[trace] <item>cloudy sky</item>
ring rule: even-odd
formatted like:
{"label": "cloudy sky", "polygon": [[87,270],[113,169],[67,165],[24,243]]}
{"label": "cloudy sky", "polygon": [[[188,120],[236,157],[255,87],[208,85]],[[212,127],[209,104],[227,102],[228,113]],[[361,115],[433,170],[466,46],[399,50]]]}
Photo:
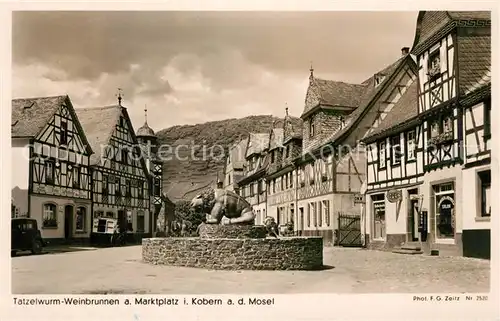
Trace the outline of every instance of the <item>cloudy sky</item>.
{"label": "cloudy sky", "polygon": [[298,116],[302,113],[311,60],[317,77],[348,82],[359,83],[398,58],[403,47],[412,45],[418,12],[159,12],[16,12],[13,16],[13,98],[68,94],[76,107],[104,106],[116,103],[117,87],[123,88],[124,100],[136,128],[143,124],[145,104],[148,109],[148,122],[153,129],[157,130],[174,125],[192,124],[256,114],[284,115],[285,103],[292,114]]}

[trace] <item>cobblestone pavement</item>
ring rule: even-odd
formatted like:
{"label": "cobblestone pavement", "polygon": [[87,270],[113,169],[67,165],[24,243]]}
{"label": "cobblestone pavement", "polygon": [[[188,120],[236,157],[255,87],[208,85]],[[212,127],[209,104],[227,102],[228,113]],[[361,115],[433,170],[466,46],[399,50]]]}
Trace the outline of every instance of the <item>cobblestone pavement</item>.
{"label": "cobblestone pavement", "polygon": [[331,267],[320,271],[213,271],[201,269],[150,265],[141,262],[141,246],[121,247],[32,256],[12,257],[12,292],[16,294],[147,294],[262,293],[358,293],[465,292],[489,292],[490,261],[471,259],[457,257],[443,257],[413,256],[358,249],[338,248],[326,248],[324,254],[324,264]]}

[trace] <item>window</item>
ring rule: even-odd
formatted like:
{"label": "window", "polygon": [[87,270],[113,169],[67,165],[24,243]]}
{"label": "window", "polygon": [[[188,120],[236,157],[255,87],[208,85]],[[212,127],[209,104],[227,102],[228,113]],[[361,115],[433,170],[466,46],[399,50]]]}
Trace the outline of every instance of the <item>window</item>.
{"label": "window", "polygon": [[435,121],[431,123],[430,132],[430,137],[432,138],[437,137],[440,133],[439,123],[436,121]]}
{"label": "window", "polygon": [[144,188],[145,182],[143,181],[139,181],[138,186],[138,197],[139,199],[143,199],[144,197]]}
{"label": "window", "polygon": [[78,166],[74,166],[73,169],[73,188],[80,188],[80,178],[81,168]]}
{"label": "window", "polygon": [[145,228],[145,216],[143,211],[138,211],[137,214],[137,232],[144,232]]}
{"label": "window", "polygon": [[68,142],[68,125],[66,121],[61,121],[60,136],[60,145],[66,145]]}
{"label": "window", "polygon": [[108,176],[103,175],[102,180],[102,182],[101,191],[103,195],[108,195],[109,191],[109,185]]}
{"label": "window", "polygon": [[433,186],[434,193],[435,199],[435,213],[436,235],[437,239],[454,239],[455,225],[454,200],[454,183],[446,183],[442,184]]}
{"label": "window", "polygon": [[310,227],[311,223],[311,207],[312,207],[310,203],[308,204],[307,219],[307,227]]}
{"label": "window", "polygon": [[76,226],[75,230],[78,232],[84,232],[85,230],[86,207],[78,207],[76,211]]}
{"label": "window", "polygon": [[310,120],[309,127],[309,136],[312,137],[314,136],[315,132],[315,128],[313,120]]}
{"label": "window", "polygon": [[372,196],[373,204],[374,229],[373,238],[376,239],[384,239],[386,235],[386,230],[385,226],[386,222],[385,215],[385,199],[384,194],[380,194]]}
{"label": "window", "polygon": [[315,205],[317,204],[314,203],[310,203],[311,210],[312,212],[313,222],[313,226],[316,227],[317,225],[317,211],[316,211],[317,209]]}
{"label": "window", "polygon": [[112,218],[114,218],[114,212],[106,212],[106,213],[105,217]]}
{"label": "window", "polygon": [[160,196],[161,194],[161,180],[157,178],[154,178],[154,195],[156,196]]}
{"label": "window", "polygon": [[133,231],[132,217],[132,213],[131,211],[127,211],[127,231]]}
{"label": "window", "polygon": [[115,195],[117,196],[121,196],[121,182],[119,181],[122,181],[118,178],[115,182]]}
{"label": "window", "polygon": [[102,211],[94,211],[93,216],[94,219],[102,217],[104,217],[104,212]]}
{"label": "window", "polygon": [[491,98],[490,98],[486,100],[484,104],[484,139],[486,140],[491,138]]}
{"label": "window", "polygon": [[453,122],[451,118],[452,117],[445,117],[443,120],[443,133],[446,133],[453,132]]}
{"label": "window", "polygon": [[385,168],[386,166],[386,143],[384,142],[380,142],[379,145],[379,168]]}
{"label": "window", "polygon": [[318,222],[318,226],[320,226],[320,228],[323,224],[323,217],[322,202],[318,202],[317,205]]}
{"label": "window", "polygon": [[54,175],[55,177],[54,169],[55,165],[53,161],[50,160],[45,162],[45,183],[48,184],[54,184]]}
{"label": "window", "polygon": [[327,201],[323,201],[323,208],[324,212],[325,224],[328,226],[330,226],[330,222],[329,205],[329,200],[325,200]]}
{"label": "window", "polygon": [[293,185],[294,179],[294,172],[291,172],[290,175],[290,188],[293,188],[294,184]]}
{"label": "window", "polygon": [[480,181],[480,190],[481,194],[480,196],[481,204],[481,217],[490,217],[491,215],[491,193],[491,172],[492,171],[488,170],[487,171],[479,172],[478,174]]}
{"label": "window", "polygon": [[130,180],[126,180],[126,197],[131,197],[132,193],[131,188],[131,182]]}
{"label": "window", "polygon": [[122,163],[127,164],[128,164],[128,151],[125,147],[124,149],[121,149],[121,159]]}
{"label": "window", "polygon": [[415,160],[416,158],[416,134],[415,130],[413,130],[407,133],[407,141],[406,139],[407,147],[407,152],[406,157],[407,155],[407,160]]}
{"label": "window", "polygon": [[274,163],[275,161],[275,153],[274,149],[271,153],[271,163]]}
{"label": "window", "polygon": [[56,205],[52,204],[44,204],[43,209],[43,222],[42,227],[45,228],[57,228],[57,218]]}
{"label": "window", "polygon": [[428,64],[428,75],[430,79],[431,81],[439,76],[440,76],[441,71],[440,66],[440,51],[436,50],[429,55]]}
{"label": "window", "polygon": [[399,165],[401,162],[401,152],[400,139],[400,135],[391,138],[391,147],[392,153],[391,155],[392,165]]}

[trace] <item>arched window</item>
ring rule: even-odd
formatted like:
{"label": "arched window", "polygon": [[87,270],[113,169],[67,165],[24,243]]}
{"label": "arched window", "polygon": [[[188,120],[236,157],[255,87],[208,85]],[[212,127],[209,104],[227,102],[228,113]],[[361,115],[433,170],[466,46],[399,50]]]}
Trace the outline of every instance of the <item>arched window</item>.
{"label": "arched window", "polygon": [[83,232],[85,231],[86,213],[86,207],[78,207],[76,211],[76,226],[75,231],[79,232]]}
{"label": "arched window", "polygon": [[45,228],[57,228],[57,208],[55,204],[48,203],[43,205],[43,218],[42,227]]}

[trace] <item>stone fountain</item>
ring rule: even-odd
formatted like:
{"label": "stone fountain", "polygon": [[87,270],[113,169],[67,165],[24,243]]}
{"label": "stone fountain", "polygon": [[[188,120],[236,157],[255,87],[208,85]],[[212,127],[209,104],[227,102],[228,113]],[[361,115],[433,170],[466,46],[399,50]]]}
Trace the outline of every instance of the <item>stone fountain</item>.
{"label": "stone fountain", "polygon": [[241,197],[233,192],[220,189],[211,189],[194,198],[191,204],[193,208],[208,213],[206,222],[199,226],[198,231],[199,237],[179,238],[147,238],[142,240],[142,251],[143,261],[153,264],[205,268],[210,269],[241,270],[312,270],[321,269],[323,265],[323,237],[269,237],[269,226],[254,225],[254,216],[251,206]]}

